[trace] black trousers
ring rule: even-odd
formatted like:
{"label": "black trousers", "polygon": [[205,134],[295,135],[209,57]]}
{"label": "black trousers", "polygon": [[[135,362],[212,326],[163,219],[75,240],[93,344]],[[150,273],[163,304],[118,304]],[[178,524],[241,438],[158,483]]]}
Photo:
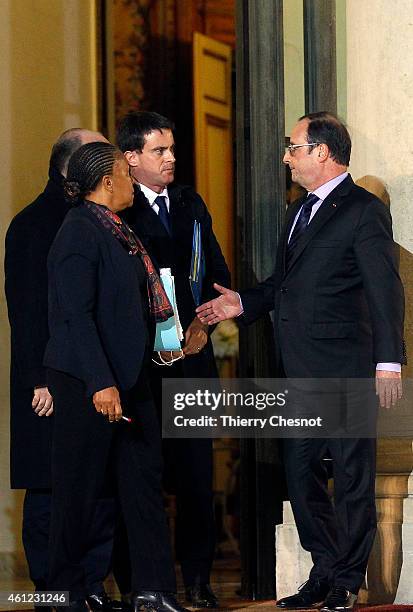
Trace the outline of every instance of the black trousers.
{"label": "black trousers", "polygon": [[[176,519],[175,542],[176,555],[181,567],[185,586],[191,586],[198,582],[209,583],[215,547],[215,526],[213,502],[213,456],[212,439],[163,439],[162,447],[164,466],[163,481],[165,491],[176,494]],[[125,551],[124,531],[121,525],[115,538],[113,570],[117,584],[122,593],[130,592],[130,572]],[[150,384],[156,407],[160,429],[162,416],[162,377],[183,378],[184,374],[181,363],[177,362],[171,367],[162,367],[152,366],[150,370]]]}
{"label": "black trousers", "polygon": [[[176,521],[175,544],[177,558],[181,565],[184,583],[188,587],[198,582],[209,583],[215,547],[215,527],[213,497],[213,448],[211,439],[184,439],[164,439],[162,443],[164,466],[164,488],[176,495]],[[171,367],[152,366],[150,372],[150,382],[160,423],[162,419],[162,378],[185,378],[183,363],[178,361]],[[201,370],[198,376],[203,376]]]}
{"label": "black trousers", "polygon": [[[310,576],[327,582],[331,585],[339,585],[347,587],[351,592],[357,593],[364,580],[369,555],[373,544],[376,531],[375,487],[376,439],[287,439],[283,441],[284,458],[289,495],[302,547],[311,553],[314,564]],[[334,483],[334,499],[333,504],[327,492],[327,468],[323,459],[329,455],[332,460]]]}
{"label": "black trousers", "polygon": [[[29,570],[30,577],[34,584],[37,591],[46,589],[49,563],[48,556],[52,494],[50,489],[27,489],[25,495],[23,509],[23,520],[22,539]],[[104,588],[103,583],[110,570],[112,555],[115,520],[115,504],[112,498],[107,497],[98,500],[84,557],[81,562],[84,569],[86,590],[88,594],[104,594]]]}
{"label": "black trousers", "polygon": [[54,398],[55,412],[55,426],[52,461],[53,492],[50,543],[50,569],[48,586],[49,590],[69,590],[72,599],[82,599],[86,593],[84,570],[81,563],[96,507],[96,500],[103,485],[108,467],[116,484],[130,549],[132,576],[132,590],[136,591],[141,589],[175,591],[176,587],[169,535],[162,502],[161,483],[162,460],[158,424],[150,392],[143,372],[134,388],[121,398],[124,412],[134,419],[133,425],[126,422],[111,423],[102,415],[97,413],[90,398],[86,397],[84,385],[81,381],[63,373],[49,370],[48,385]]}
{"label": "black trousers", "polygon": [[215,545],[215,526],[213,508],[213,485],[212,480],[213,468],[212,439],[164,439],[163,444],[163,454],[165,466],[165,486],[176,494],[176,525],[175,538],[176,556],[181,565],[182,573],[185,586],[191,586],[197,582],[204,583],[209,583]]}

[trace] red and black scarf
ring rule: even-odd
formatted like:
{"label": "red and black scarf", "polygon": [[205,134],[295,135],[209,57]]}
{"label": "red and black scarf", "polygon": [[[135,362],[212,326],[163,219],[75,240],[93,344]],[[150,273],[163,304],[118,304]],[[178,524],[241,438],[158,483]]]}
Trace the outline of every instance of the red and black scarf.
{"label": "red and black scarf", "polygon": [[139,239],[129,226],[116,214],[109,210],[106,206],[97,204],[87,200],[85,203],[88,209],[95,215],[98,220],[126,249],[131,256],[138,255],[141,259],[146,271],[150,311],[151,315],[156,322],[163,322],[170,318],[174,313],[173,309],[150,257]]}

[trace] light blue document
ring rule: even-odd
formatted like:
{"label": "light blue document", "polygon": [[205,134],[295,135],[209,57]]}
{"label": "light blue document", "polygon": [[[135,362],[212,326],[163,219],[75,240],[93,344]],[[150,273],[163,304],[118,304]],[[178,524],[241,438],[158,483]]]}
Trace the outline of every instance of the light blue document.
{"label": "light blue document", "polygon": [[174,310],[174,315],[164,322],[158,322],[156,325],[156,332],[154,346],[154,351],[176,351],[181,349],[181,344],[180,342],[183,338],[183,333],[179,318],[176,301],[174,279],[169,268],[162,268],[160,271],[160,278],[168,298]]}

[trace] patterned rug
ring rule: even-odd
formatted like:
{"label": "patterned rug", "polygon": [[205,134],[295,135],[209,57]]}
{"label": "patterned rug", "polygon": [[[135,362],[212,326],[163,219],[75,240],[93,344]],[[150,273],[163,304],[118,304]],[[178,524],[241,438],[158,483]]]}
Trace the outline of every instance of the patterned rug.
{"label": "patterned rug", "polygon": [[[218,612],[277,612],[277,608],[275,606],[275,601],[265,601],[261,602],[245,601],[241,602],[236,600],[224,600]],[[389,604],[373,606],[368,604],[355,605],[354,612],[413,612],[413,604],[409,605],[393,605]],[[315,612],[313,608],[307,611],[303,610],[300,612]]]}

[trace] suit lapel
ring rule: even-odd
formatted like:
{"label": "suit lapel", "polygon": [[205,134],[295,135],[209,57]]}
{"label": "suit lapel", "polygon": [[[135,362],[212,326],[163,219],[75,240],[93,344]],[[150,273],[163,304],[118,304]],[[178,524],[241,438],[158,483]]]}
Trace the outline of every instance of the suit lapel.
{"label": "suit lapel", "polygon": [[[326,197],[322,204],[295,248],[294,252],[291,259],[288,272],[290,271],[307,246],[325,224],[336,214],[343,202],[344,197],[348,194],[354,184],[352,179],[349,175]],[[284,262],[288,241],[288,233],[284,251]],[[283,271],[286,271],[285,266]],[[295,215],[298,211],[296,209]],[[290,229],[292,224],[291,222]]]}
{"label": "suit lapel", "polygon": [[170,201],[170,215],[172,230],[176,240],[180,240],[184,236],[190,236],[191,242],[192,240],[194,220],[194,215],[191,200],[182,188],[178,185],[174,185],[170,188],[168,188],[168,193]]}
{"label": "suit lapel", "polygon": [[183,189],[179,186],[173,184],[172,187],[168,187],[168,194],[170,202],[170,210],[171,218],[177,218],[184,213],[192,219],[193,219],[192,210],[190,203],[185,196],[185,189]]}
{"label": "suit lapel", "polygon": [[279,242],[282,253],[282,259],[283,257],[282,267],[284,274],[286,270],[286,255],[288,243],[288,238],[290,234],[293,223],[296,216],[307,196],[304,196],[296,201],[289,205],[287,209],[286,219],[280,237]]}
{"label": "suit lapel", "polygon": [[151,234],[155,231],[155,234],[169,237],[169,234],[157,214],[150,205],[146,197],[139,187],[135,187],[135,198],[134,205],[136,206],[139,216],[138,218],[137,229],[139,235],[139,232]]}
{"label": "suit lapel", "polygon": [[170,208],[169,209],[171,226],[172,228],[172,232],[174,232],[174,228],[176,224],[176,217],[180,207],[180,201],[179,194],[173,189],[168,188],[169,204]]}

